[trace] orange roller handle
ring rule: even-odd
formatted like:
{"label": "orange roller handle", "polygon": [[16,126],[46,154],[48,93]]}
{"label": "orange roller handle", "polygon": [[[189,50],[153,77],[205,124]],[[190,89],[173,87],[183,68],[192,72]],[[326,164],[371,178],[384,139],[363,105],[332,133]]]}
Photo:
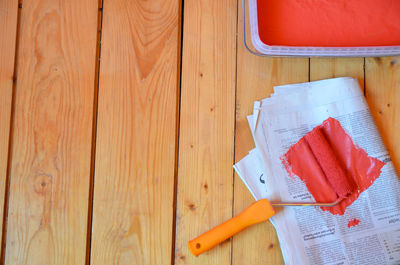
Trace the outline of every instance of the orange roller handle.
{"label": "orange roller handle", "polygon": [[262,199],[254,203],[242,212],[236,216],[229,220],[219,225],[207,232],[194,239],[189,241],[188,244],[189,248],[193,255],[197,256],[210,249],[227,239],[231,237],[237,233],[250,226],[267,220],[275,214],[273,207],[267,199]]}

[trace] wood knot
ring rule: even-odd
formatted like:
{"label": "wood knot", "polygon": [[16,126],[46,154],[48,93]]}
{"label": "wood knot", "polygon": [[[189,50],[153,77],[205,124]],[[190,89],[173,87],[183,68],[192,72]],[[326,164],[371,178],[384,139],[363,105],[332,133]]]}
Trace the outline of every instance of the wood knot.
{"label": "wood knot", "polygon": [[204,193],[207,194],[208,194],[208,188],[209,188],[207,183],[204,183],[203,187],[204,189]]}
{"label": "wood knot", "polygon": [[392,105],[389,103],[388,102],[387,107],[390,107]]}
{"label": "wood knot", "polygon": [[272,249],[274,246],[272,243],[267,247],[270,249]]}
{"label": "wood knot", "polygon": [[203,77],[203,73],[201,71],[199,74],[200,77]]}
{"label": "wood knot", "polygon": [[195,211],[196,207],[195,206],[193,203],[188,203],[187,206],[191,211]]}
{"label": "wood knot", "polygon": [[393,68],[394,67],[398,64],[398,59],[395,59],[391,61],[390,64]]}
{"label": "wood knot", "polygon": [[52,176],[43,174],[44,175],[39,175],[35,177],[34,182],[34,189],[36,193],[43,195],[47,193],[51,188],[52,180]]}
{"label": "wood knot", "polygon": [[185,261],[185,256],[180,253],[177,254],[179,260],[184,261]]}

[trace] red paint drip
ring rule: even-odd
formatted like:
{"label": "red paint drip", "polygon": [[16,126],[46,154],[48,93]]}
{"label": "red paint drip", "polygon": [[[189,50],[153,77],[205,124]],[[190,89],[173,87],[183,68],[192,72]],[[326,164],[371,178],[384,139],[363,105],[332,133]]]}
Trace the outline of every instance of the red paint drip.
{"label": "red paint drip", "polygon": [[289,149],[287,153],[281,158],[290,176],[297,175],[306,184],[307,188],[317,202],[333,202],[339,199],[343,199],[338,205],[331,207],[321,207],[322,210],[331,212],[332,214],[343,215],[347,207],[353,203],[358,198],[360,194],[371,186],[374,181],[378,178],[385,163],[375,158],[371,157],[361,148],[355,145],[350,137],[345,131],[338,121],[332,118],[328,119],[308,133]]}
{"label": "red paint drip", "polygon": [[348,225],[348,228],[356,226],[360,223],[360,220],[359,220],[355,218],[349,221],[347,227]]}

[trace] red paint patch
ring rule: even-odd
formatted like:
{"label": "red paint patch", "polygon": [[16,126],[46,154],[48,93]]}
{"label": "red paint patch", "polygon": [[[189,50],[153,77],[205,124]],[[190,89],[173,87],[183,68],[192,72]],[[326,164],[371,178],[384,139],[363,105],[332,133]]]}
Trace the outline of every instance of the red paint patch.
{"label": "red paint patch", "polygon": [[289,149],[287,153],[281,158],[290,176],[294,173],[306,184],[307,188],[317,202],[333,202],[339,199],[343,199],[340,203],[333,207],[321,207],[322,210],[331,212],[332,214],[343,215],[347,207],[353,203],[358,198],[360,194],[371,186],[374,181],[378,178],[385,163],[375,158],[371,157],[361,148],[355,145],[350,137],[345,131],[338,121],[332,118],[328,119],[308,133]]}
{"label": "red paint patch", "polygon": [[348,225],[348,228],[356,226],[360,223],[360,220],[359,220],[355,218],[349,221],[347,227]]}

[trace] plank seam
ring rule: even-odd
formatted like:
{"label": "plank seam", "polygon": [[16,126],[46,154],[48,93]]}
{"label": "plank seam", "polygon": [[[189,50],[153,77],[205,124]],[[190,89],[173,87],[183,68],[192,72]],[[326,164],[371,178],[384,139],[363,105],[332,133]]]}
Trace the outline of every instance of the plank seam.
{"label": "plank seam", "polygon": [[22,5],[22,1],[19,1],[18,4],[17,18],[16,33],[15,51],[14,60],[13,78],[12,93],[11,102],[10,123],[9,136],[7,164],[6,177],[5,187],[4,202],[3,220],[1,248],[0,261],[1,264],[5,264],[6,244],[7,235],[6,237],[7,230],[8,214],[9,203],[10,185],[12,157],[13,131],[14,126],[15,110],[16,87],[17,81],[18,59],[19,42],[20,38],[21,17]]}
{"label": "plank seam", "polygon": [[[238,73],[238,43],[239,31],[238,33],[239,28],[238,26],[239,20],[239,16],[238,12],[240,12],[239,7],[239,0],[236,3],[236,11],[237,9],[236,16],[236,41],[235,62],[235,92],[234,113],[234,136],[233,143],[234,141],[233,150],[233,164],[235,164],[236,150],[236,123],[237,113],[236,109],[237,103],[237,86],[238,77],[237,79]],[[235,212],[234,213],[235,197],[235,172],[233,169],[232,180],[232,217],[234,216]],[[233,244],[234,240],[231,239],[230,250],[230,264],[232,265],[233,263]]]}
{"label": "plank seam", "polygon": [[174,178],[173,215],[172,227],[171,248],[171,265],[175,264],[176,237],[176,230],[177,222],[176,224],[177,206],[177,197],[178,173],[179,161],[180,127],[180,120],[181,98],[182,74],[182,65],[183,47],[183,43],[184,11],[184,0],[182,0],[180,6],[180,24],[178,36],[180,37],[180,42],[178,42],[178,51],[179,55],[177,59],[178,66],[177,89],[176,117],[176,128],[175,151],[175,159]]}
{"label": "plank seam", "polygon": [[96,148],[97,128],[98,106],[99,83],[99,79],[101,58],[101,43],[102,35],[103,13],[103,0],[99,0],[98,17],[98,24],[97,31],[98,29],[95,62],[96,67],[95,68],[94,92],[93,107],[92,134],[91,166],[90,173],[91,171],[89,188],[88,205],[87,235],[86,250],[86,265],[89,265],[91,261],[91,253],[93,213],[94,189],[95,167]]}

